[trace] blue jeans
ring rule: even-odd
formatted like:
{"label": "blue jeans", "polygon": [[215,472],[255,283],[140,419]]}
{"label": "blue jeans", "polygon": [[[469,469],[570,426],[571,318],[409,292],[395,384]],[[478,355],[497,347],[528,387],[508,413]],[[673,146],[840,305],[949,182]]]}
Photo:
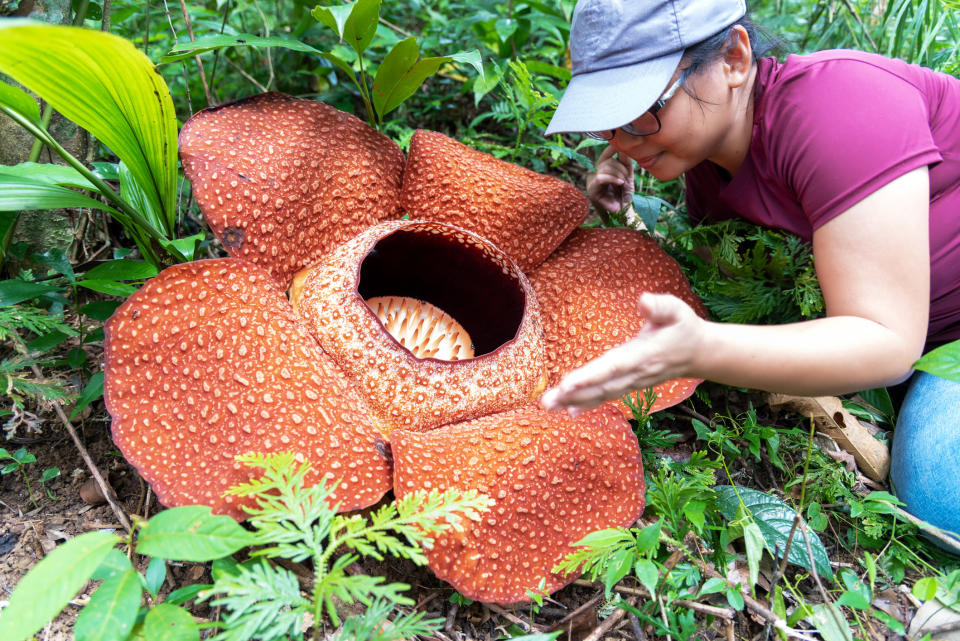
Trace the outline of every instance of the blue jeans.
{"label": "blue jeans", "polygon": [[[917,371],[910,380],[909,387],[898,417],[893,439],[890,477],[896,494],[911,514],[941,529],[960,537],[960,384],[922,371]],[[938,546],[960,555],[960,538],[954,550],[942,541],[932,539]]]}

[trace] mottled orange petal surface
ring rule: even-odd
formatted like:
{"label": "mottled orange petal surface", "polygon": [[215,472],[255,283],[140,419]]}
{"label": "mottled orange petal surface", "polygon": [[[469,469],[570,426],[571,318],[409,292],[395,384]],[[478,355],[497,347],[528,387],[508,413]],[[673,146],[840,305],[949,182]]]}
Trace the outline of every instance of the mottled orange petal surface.
{"label": "mottled orange petal surface", "polygon": [[[652,238],[640,232],[624,229],[579,229],[542,265],[529,275],[541,304],[543,324],[546,335],[549,384],[554,385],[568,372],[635,336],[647,321],[637,310],[637,300],[642,292],[671,293],[691,305],[700,316],[707,317],[706,307],[693,292],[675,260],[665,253]],[[651,410],[663,409],[690,397],[701,379],[675,379],[656,386],[657,399]],[[626,416],[631,416],[630,410],[621,403]]]}
{"label": "mottled orange petal surface", "polygon": [[302,327],[280,288],[265,270],[236,259],[214,259],[169,267],[123,303],[106,325],[104,398],[112,419],[113,440],[167,506],[202,504],[241,519],[240,498],[220,496],[231,486],[256,476],[256,470],[235,462],[234,456],[254,451],[264,453],[291,451],[314,465],[307,482],[317,483],[323,475],[342,480],[334,496],[346,511],[375,503],[393,485],[384,437],[372,426],[366,405],[330,359]]}
{"label": "mottled orange petal surface", "polygon": [[[516,407],[542,392],[546,377],[539,311],[530,282],[504,254],[484,239],[451,225],[418,221],[395,221],[378,224],[330,253],[311,271],[304,283],[298,309],[317,341],[359,386],[385,428],[423,429]],[[365,301],[380,296],[403,296],[427,302],[453,317],[469,333],[475,347],[476,357],[452,361],[416,357],[389,334]]]}
{"label": "mottled orange petal surface", "polygon": [[317,261],[323,253],[380,220],[400,217],[398,198],[405,158],[396,143],[353,116],[320,102],[274,93],[268,93],[200,111],[183,124],[178,144],[185,174],[191,180],[195,197],[207,221],[230,255],[253,262],[268,270],[285,289],[296,271]]}
{"label": "mottled orange petal surface", "polygon": [[540,174],[473,149],[440,133],[418,129],[411,139],[401,195],[401,204],[410,217],[453,224],[477,233],[492,242],[513,259],[525,273],[539,264],[586,218],[589,206],[587,199],[577,188],[554,177]]}
{"label": "mottled orange petal surface", "polygon": [[556,591],[577,577],[551,573],[552,569],[576,548],[572,545],[594,530],[631,525],[643,512],[645,487],[639,446],[627,422],[613,405],[608,404],[574,419],[561,412],[547,412],[533,405],[420,434],[399,429],[391,435],[395,466],[395,492],[398,498],[421,489],[476,489],[496,501],[478,522],[467,522],[464,532],[451,531],[437,538],[433,548],[425,551],[431,570],[467,597],[486,602],[509,603],[529,600],[526,590],[536,588],[544,578],[546,592]]}

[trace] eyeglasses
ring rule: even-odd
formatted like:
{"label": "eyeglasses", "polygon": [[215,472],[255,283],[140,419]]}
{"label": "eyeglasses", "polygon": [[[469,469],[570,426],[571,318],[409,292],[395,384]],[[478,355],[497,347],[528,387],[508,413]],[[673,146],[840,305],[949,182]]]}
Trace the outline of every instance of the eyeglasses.
{"label": "eyeglasses", "polygon": [[595,139],[609,141],[614,138],[617,129],[629,135],[636,137],[648,136],[659,132],[661,128],[661,122],[657,114],[674,94],[681,85],[682,79],[678,79],[665,91],[651,107],[636,119],[616,129],[590,132],[584,134]]}

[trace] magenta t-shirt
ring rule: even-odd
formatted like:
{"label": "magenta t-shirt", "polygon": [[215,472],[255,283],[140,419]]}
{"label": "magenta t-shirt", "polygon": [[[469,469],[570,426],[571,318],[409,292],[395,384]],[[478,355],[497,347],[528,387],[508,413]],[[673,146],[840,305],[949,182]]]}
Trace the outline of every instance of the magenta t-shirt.
{"label": "magenta t-shirt", "polygon": [[783,64],[772,58],[759,60],[755,98],[753,136],[748,156],[732,181],[724,170],[708,160],[687,173],[687,205],[692,219],[716,221],[737,216],[762,225],[783,229],[811,241],[813,231],[893,179],[928,164],[931,188],[930,211],[931,295],[928,346],[960,338],[960,79],[898,60],[856,51],[833,50],[802,56],[790,55]]}

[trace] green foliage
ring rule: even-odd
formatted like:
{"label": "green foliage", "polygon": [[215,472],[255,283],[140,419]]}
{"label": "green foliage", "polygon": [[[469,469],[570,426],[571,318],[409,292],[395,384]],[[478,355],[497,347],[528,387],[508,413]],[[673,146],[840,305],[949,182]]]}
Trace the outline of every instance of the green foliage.
{"label": "green foliage", "polygon": [[[826,549],[816,533],[809,530],[795,511],[778,498],[751,488],[726,485],[720,485],[715,488],[717,507],[726,519],[732,522],[741,519],[743,514],[748,515],[750,521],[757,526],[763,547],[778,558],[783,558],[788,540],[792,544],[787,555],[788,561],[809,570],[818,572],[821,576],[832,579],[833,575]],[[799,521],[798,526],[794,532],[794,521]]]}
{"label": "green foliage", "polygon": [[[211,602],[226,609],[228,627],[241,628],[256,636],[274,628],[292,625],[295,617],[310,613],[318,622],[325,614],[336,626],[341,623],[333,602],[334,596],[347,604],[358,602],[368,607],[379,601],[403,605],[413,604],[402,592],[409,587],[402,584],[385,584],[383,578],[349,574],[345,570],[362,555],[383,559],[386,554],[410,559],[420,565],[427,563],[421,548],[432,546],[432,536],[449,529],[463,531],[464,519],[473,520],[490,505],[490,500],[473,491],[461,494],[454,490],[413,493],[374,512],[368,521],[360,515],[336,515],[329,505],[333,488],[322,483],[305,489],[302,483],[310,465],[295,466],[294,454],[266,456],[253,454],[239,458],[245,464],[263,468],[263,477],[230,489],[229,494],[256,498],[256,506],[247,509],[260,547],[252,552],[253,562],[237,565],[234,572],[225,573],[202,598],[218,597]],[[263,582],[254,575],[270,571],[261,559],[278,557],[299,561],[311,559],[315,575],[311,597],[305,600],[282,591],[267,595],[256,587]],[[249,599],[257,599],[262,607],[252,608]],[[342,549],[351,551],[338,557],[333,556]],[[271,614],[284,617],[280,623]],[[231,639],[248,637],[224,636]]]}
{"label": "green foliage", "polygon": [[[154,264],[189,259],[193,254],[172,242],[176,220],[177,142],[176,118],[168,88],[149,60],[127,41],[111,34],[85,29],[11,20],[0,24],[0,72],[6,73],[48,102],[52,107],[103,141],[121,160],[121,190],[119,194],[60,146],[37,117],[38,111],[24,100],[22,92],[6,89],[0,93],[0,109],[59,155],[114,206],[108,207],[56,184],[46,184],[21,177],[13,180],[0,176],[0,207],[7,209],[74,207],[94,207],[103,209],[126,228],[146,259]],[[74,82],[62,83],[64,77],[74,78]]]}
{"label": "green foliage", "polygon": [[960,381],[960,341],[954,341],[933,350],[924,355],[914,364],[914,368],[951,380]]}
{"label": "green foliage", "polygon": [[[26,575],[10,596],[10,605],[0,616],[0,637],[7,641],[24,641],[56,615],[89,579],[102,581],[78,617],[74,630],[77,641],[174,638],[199,639],[200,629],[182,604],[197,597],[223,609],[215,640],[300,639],[306,614],[312,615],[314,625],[322,625],[324,612],[335,626],[341,626],[333,599],[366,605],[365,613],[344,620],[337,638],[395,640],[431,633],[444,621],[425,618],[424,612],[396,613],[397,606],[414,604],[403,592],[410,586],[397,583],[385,584],[384,579],[346,572],[362,553],[382,560],[386,553],[426,563],[420,548],[432,546],[432,537],[448,530],[463,530],[465,520],[476,519],[492,502],[475,492],[418,492],[376,511],[368,522],[360,515],[338,516],[329,502],[332,488],[322,484],[304,488],[303,481],[311,466],[297,463],[293,453],[240,456],[243,463],[263,469],[264,476],[230,489],[233,494],[252,498],[250,532],[230,517],[212,515],[209,506],[189,506],[169,509],[135,525],[139,535],[124,542],[131,553],[153,556],[144,575],[135,570],[129,558],[114,546],[123,542],[118,536],[101,532],[84,534],[56,549]],[[166,560],[203,562],[214,560],[214,584],[185,586],[157,604],[159,590],[166,576]],[[279,557],[292,560],[313,559],[315,575],[312,590],[304,595],[295,574],[267,560]],[[25,452],[11,455],[0,448],[0,456],[14,459],[10,472],[31,461]],[[251,545],[250,559],[237,563],[230,555]],[[147,606],[140,606],[144,588],[151,595]],[[336,556],[345,548],[353,551]]]}
{"label": "green foliage", "polygon": [[[724,322],[770,324],[794,322],[820,316],[825,308],[817,280],[810,245],[798,237],[759,227],[743,221],[733,220],[690,228],[685,216],[670,216],[666,222],[671,243],[666,246],[683,265],[694,290],[703,300],[714,317]],[[707,262],[693,251],[699,247],[709,247],[713,255]]]}

